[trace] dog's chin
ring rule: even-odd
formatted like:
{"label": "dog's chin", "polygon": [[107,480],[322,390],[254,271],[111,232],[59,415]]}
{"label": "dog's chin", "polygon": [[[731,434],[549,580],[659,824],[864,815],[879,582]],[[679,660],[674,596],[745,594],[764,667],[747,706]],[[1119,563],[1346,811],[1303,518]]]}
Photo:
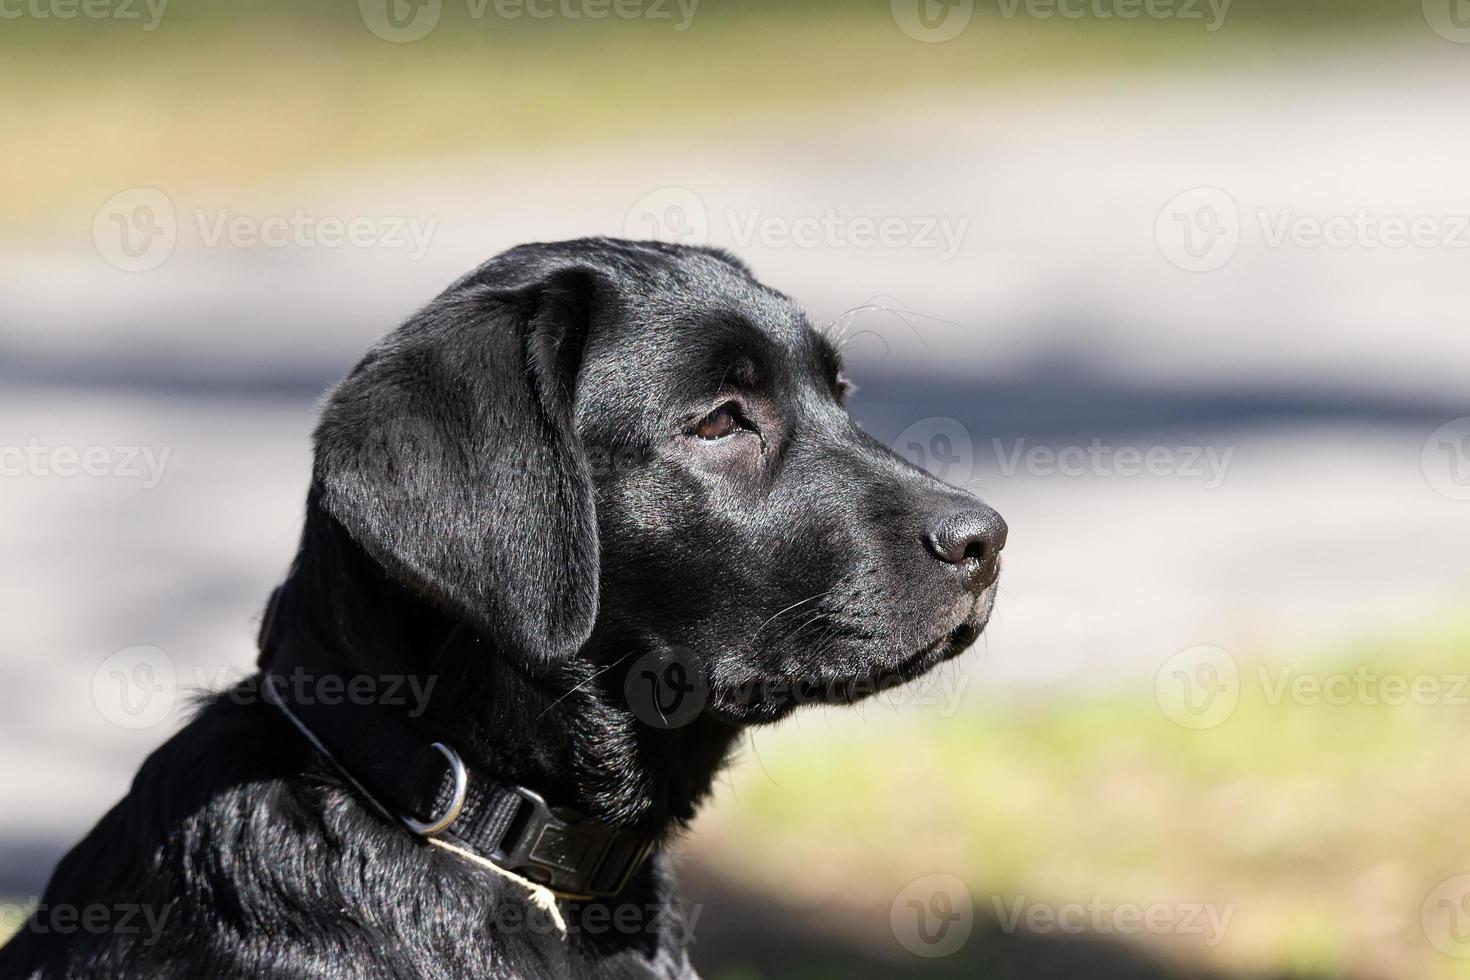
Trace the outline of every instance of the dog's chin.
{"label": "dog's chin", "polygon": [[938,633],[916,648],[902,649],[887,657],[860,666],[828,665],[799,677],[777,679],[764,686],[756,697],[741,697],[713,698],[712,713],[726,722],[738,724],[766,724],[781,720],[803,705],[849,705],[913,681],[941,664],[962,654],[976,641],[987,625],[993,608],[996,590],[993,585],[959,613],[959,620],[940,624]]}

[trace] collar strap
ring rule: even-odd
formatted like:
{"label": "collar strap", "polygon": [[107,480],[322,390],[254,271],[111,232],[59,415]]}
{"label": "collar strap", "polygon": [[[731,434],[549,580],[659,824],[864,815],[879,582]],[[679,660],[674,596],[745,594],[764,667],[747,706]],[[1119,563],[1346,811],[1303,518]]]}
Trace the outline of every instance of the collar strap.
{"label": "collar strap", "polygon": [[619,894],[647,857],[652,846],[633,834],[584,816],[574,809],[549,805],[540,795],[523,786],[500,784],[470,770],[456,751],[444,741],[428,741],[390,710],[339,697],[327,706],[321,699],[292,701],[289,668],[275,663],[260,675],[261,693],[383,814],[419,836],[448,843],[565,898],[582,900]]}

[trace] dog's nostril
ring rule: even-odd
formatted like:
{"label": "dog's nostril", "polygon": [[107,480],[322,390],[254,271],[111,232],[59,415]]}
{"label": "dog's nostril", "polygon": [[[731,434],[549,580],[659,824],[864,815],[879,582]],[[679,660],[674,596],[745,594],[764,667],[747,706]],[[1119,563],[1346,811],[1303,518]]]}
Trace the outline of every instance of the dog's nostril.
{"label": "dog's nostril", "polygon": [[1008,532],[1006,522],[995,510],[977,502],[969,506],[943,513],[933,519],[924,537],[925,545],[936,558],[948,564],[964,567],[973,582],[985,585],[994,578],[999,555],[1005,544]]}

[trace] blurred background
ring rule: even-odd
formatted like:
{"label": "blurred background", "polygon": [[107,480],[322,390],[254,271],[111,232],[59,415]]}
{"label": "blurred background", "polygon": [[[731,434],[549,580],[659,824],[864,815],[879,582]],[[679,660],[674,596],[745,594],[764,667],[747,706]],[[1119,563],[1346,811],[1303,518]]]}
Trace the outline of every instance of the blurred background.
{"label": "blurred background", "polygon": [[297,543],[316,401],[373,339],[482,259],[519,242],[605,234],[726,246],[844,336],[859,419],[886,443],[998,507],[1013,529],[996,620],[973,651],[938,675],[850,710],[813,710],[753,735],[682,851],[696,965],[710,977],[1470,977],[1470,612],[1470,192],[1470,4],[1462,0],[331,0],[0,0],[0,516],[0,934],[16,927],[58,858],[126,788],[137,763],[181,722],[190,690],[222,686],[251,670],[257,614]]}

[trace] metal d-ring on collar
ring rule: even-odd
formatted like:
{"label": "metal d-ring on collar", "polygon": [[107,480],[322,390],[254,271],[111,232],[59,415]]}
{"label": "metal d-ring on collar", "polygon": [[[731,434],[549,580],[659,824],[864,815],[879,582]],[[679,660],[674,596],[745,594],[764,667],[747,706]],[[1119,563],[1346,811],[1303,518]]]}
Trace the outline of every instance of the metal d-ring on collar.
{"label": "metal d-ring on collar", "polygon": [[[463,761],[456,751],[441,742],[435,742],[430,745],[442,754],[448,763],[454,779],[454,792],[445,814],[440,818],[431,822],[420,821],[406,814],[396,814],[397,818],[411,831],[421,836],[432,837],[449,828],[459,817],[465,805],[468,788],[468,773]],[[268,683],[263,683],[261,689],[262,699],[279,710],[290,722],[373,806],[390,819],[395,816],[386,805],[358,781],[321,740],[287,705],[283,697]]]}
{"label": "metal d-ring on collar", "polygon": [[[477,777],[476,800],[469,800],[469,770],[460,755],[445,742],[419,743],[413,733],[395,726],[390,714],[344,718],[312,703],[290,704],[272,679],[282,665],[274,663],[261,682],[261,697],[283,715],[375,810],[420,838],[463,852],[471,859],[494,866],[558,896],[582,901],[620,893],[654,850],[652,842],[568,808],[556,808],[527,787]],[[423,821],[412,815],[419,807],[417,792],[428,790],[421,763],[427,758],[417,746],[432,748],[445,761],[452,779],[437,778],[438,799],[447,799],[441,813]],[[372,730],[371,749],[350,733]],[[334,713],[349,710],[335,705]]]}
{"label": "metal d-ring on collar", "polygon": [[453,775],[454,783],[453,796],[443,816],[431,822],[421,821],[406,814],[400,815],[400,819],[408,829],[419,836],[432,837],[446,830],[454,824],[463,810],[467,796],[468,784],[468,773],[459,754],[442,742],[435,742],[430,746],[439,751],[446,759]]}

